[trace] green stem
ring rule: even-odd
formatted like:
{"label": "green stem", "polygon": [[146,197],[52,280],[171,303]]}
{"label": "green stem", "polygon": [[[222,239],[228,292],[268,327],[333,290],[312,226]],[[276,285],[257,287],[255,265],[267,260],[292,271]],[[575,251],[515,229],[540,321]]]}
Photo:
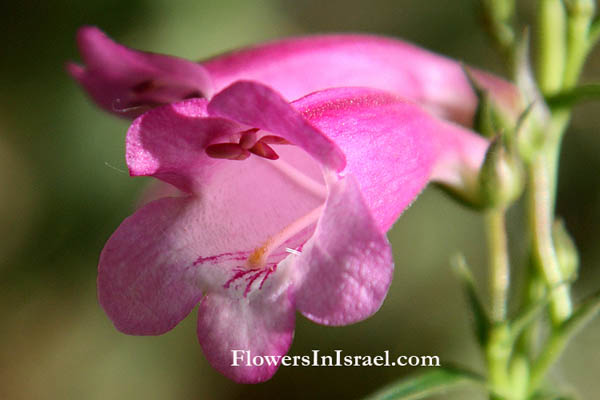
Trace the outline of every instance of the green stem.
{"label": "green stem", "polygon": [[492,319],[493,323],[486,342],[486,355],[488,370],[489,382],[495,394],[491,396],[492,400],[508,397],[511,392],[511,378],[509,368],[511,349],[510,333],[506,319],[508,294],[509,290],[510,274],[507,240],[505,224],[505,210],[504,205],[486,212],[485,218],[488,249]]}
{"label": "green stem", "polygon": [[562,0],[540,0],[538,8],[538,27],[539,35],[537,73],[540,88],[544,94],[552,94],[560,90],[562,86],[565,64],[566,55],[565,30],[566,12]]}
{"label": "green stem", "polygon": [[555,325],[560,324],[572,314],[572,307],[569,290],[560,268],[554,247],[552,236],[552,230],[556,182],[556,171],[558,164],[559,140],[547,150],[539,153],[534,159],[529,167],[530,181],[531,186],[529,192],[529,222],[535,261],[548,287],[553,288],[558,287],[551,293],[551,316]]}
{"label": "green stem", "polygon": [[575,86],[579,77],[588,53],[591,48],[590,41],[590,27],[595,9],[594,0],[574,0],[569,10],[568,26],[567,33],[567,49],[568,49],[565,69],[564,73],[563,88],[568,89]]}
{"label": "green stem", "polygon": [[510,394],[512,390],[509,372],[510,354],[511,356],[510,335],[507,323],[497,323],[491,329],[486,345],[485,352],[487,364],[488,376],[488,381],[492,390],[491,400],[497,400],[511,398]]}
{"label": "green stem", "polygon": [[490,267],[490,285],[491,301],[492,319],[496,322],[500,322],[505,321],[510,278],[510,273],[507,242],[505,223],[505,212],[504,208],[489,210],[486,215],[486,228]]}

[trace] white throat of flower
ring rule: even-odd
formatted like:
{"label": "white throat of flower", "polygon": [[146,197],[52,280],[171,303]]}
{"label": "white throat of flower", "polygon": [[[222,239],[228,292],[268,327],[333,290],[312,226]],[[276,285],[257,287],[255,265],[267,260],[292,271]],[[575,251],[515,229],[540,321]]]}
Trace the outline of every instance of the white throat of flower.
{"label": "white throat of flower", "polygon": [[[305,229],[316,223],[321,215],[325,206],[324,201],[322,204],[294,221],[277,233],[268,238],[263,244],[255,249],[250,255],[247,260],[247,267],[250,269],[256,269],[264,267],[270,254],[291,238]],[[325,200],[327,193],[326,187],[321,183],[306,175],[281,159],[274,161],[264,159],[266,161],[289,179],[289,180],[313,195]]]}

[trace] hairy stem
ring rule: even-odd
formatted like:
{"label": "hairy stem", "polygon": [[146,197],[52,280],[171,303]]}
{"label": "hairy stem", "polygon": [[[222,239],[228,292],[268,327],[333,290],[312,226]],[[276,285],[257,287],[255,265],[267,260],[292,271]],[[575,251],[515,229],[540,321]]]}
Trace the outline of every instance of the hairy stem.
{"label": "hairy stem", "polygon": [[510,278],[510,273],[505,221],[505,212],[504,208],[489,210],[486,215],[487,241],[488,245],[490,276],[491,309],[492,319],[496,322],[500,322],[506,319],[507,302]]}
{"label": "hairy stem", "polygon": [[557,164],[559,146],[557,145],[548,150],[537,155],[532,162],[529,168],[530,187],[529,194],[529,223],[535,262],[545,280],[548,287],[553,288],[563,285],[553,291],[551,297],[551,316],[555,325],[560,324],[571,315],[572,307],[569,290],[560,268],[554,247],[552,236],[552,229],[554,210]]}

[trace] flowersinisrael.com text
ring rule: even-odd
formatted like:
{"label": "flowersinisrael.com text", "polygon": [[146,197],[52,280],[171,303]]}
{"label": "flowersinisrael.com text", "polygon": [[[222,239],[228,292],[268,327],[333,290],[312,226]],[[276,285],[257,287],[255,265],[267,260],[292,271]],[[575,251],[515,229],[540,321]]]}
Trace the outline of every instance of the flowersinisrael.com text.
{"label": "flowersinisrael.com text", "polygon": [[388,349],[378,356],[364,355],[344,355],[342,350],[334,350],[333,354],[325,355],[321,355],[319,350],[312,350],[311,355],[286,355],[282,356],[268,355],[252,355],[251,351],[247,350],[232,350],[232,367],[245,366],[251,366],[280,365],[287,367],[306,367],[310,366],[315,367],[383,367],[408,366],[437,367],[441,366],[440,360],[438,356],[423,355],[422,356],[410,355],[402,355],[395,357],[390,356]]}

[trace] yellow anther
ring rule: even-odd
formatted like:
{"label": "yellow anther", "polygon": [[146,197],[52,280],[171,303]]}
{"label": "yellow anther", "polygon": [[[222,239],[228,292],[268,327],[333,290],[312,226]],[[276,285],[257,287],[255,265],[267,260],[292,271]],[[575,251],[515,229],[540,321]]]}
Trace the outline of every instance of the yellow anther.
{"label": "yellow anther", "polygon": [[248,257],[247,261],[247,265],[249,269],[256,269],[260,268],[264,266],[266,261],[266,257],[268,256],[269,244],[270,240],[261,246],[255,249],[253,253]]}

